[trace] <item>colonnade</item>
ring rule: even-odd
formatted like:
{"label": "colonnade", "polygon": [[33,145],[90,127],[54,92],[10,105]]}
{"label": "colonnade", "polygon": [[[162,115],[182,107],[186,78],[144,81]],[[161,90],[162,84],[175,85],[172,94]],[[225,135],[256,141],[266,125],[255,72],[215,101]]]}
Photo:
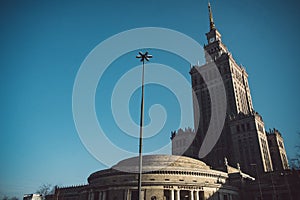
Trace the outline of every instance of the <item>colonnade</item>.
{"label": "colonnade", "polygon": [[92,191],[92,189],[89,193],[88,200],[95,200],[95,193],[98,193],[98,197],[97,200],[106,200],[106,191]]}
{"label": "colonnade", "polygon": [[[201,199],[198,193],[202,191],[194,190],[180,190],[172,189],[166,191],[169,192],[169,200],[181,200],[185,197],[181,198],[184,195],[188,195],[188,200],[202,200],[202,197]],[[88,198],[88,200],[106,200],[107,198],[107,191],[95,191],[91,190],[89,193]],[[124,193],[124,199],[128,199],[128,190],[125,190]],[[185,193],[187,194],[183,194],[183,192]]]}
{"label": "colonnade", "polygon": [[180,198],[181,194],[180,196],[181,191],[187,191],[189,192],[188,197],[189,195],[189,200],[200,200],[199,197],[199,191],[187,190],[169,190],[170,192],[170,200],[180,200]]}

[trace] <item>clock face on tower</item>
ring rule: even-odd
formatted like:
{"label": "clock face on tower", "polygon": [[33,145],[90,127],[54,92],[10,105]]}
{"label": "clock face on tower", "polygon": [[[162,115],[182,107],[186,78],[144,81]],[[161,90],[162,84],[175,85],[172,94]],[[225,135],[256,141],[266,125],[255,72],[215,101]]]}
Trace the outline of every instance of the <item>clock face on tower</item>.
{"label": "clock face on tower", "polygon": [[210,44],[211,43],[215,41],[215,38],[213,37],[209,39]]}

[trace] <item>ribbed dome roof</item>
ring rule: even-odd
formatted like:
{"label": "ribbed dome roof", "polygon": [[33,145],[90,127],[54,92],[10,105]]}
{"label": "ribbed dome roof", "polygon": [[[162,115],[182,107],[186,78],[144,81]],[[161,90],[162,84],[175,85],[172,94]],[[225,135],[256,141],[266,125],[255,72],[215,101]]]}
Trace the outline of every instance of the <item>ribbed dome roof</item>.
{"label": "ribbed dome roof", "polygon": [[[166,170],[178,171],[179,170],[198,171],[202,171],[203,169],[208,170],[211,168],[208,166],[203,162],[198,160],[183,156],[167,155],[145,155],[142,160],[143,162],[143,172],[153,171]],[[116,169],[120,171],[131,172],[138,172],[139,161],[139,157],[135,157],[127,159],[121,161],[117,164],[111,168]]]}

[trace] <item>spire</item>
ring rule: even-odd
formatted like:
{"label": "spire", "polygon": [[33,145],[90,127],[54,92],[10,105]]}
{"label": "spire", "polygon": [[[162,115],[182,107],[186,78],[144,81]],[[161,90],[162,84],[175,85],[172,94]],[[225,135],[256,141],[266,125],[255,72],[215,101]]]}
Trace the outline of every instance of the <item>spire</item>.
{"label": "spire", "polygon": [[215,29],[215,25],[213,20],[213,16],[211,8],[210,2],[208,2],[209,17],[210,23],[210,30],[211,30]]}

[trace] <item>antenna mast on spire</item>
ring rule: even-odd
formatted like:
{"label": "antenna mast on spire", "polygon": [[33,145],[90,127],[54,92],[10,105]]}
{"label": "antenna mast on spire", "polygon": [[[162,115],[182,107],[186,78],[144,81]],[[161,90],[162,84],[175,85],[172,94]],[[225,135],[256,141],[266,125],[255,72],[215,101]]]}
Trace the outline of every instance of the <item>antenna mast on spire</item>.
{"label": "antenna mast on spire", "polygon": [[213,16],[211,6],[209,1],[208,4],[209,15],[210,25],[210,30],[211,30],[215,29],[215,25],[213,20]]}

